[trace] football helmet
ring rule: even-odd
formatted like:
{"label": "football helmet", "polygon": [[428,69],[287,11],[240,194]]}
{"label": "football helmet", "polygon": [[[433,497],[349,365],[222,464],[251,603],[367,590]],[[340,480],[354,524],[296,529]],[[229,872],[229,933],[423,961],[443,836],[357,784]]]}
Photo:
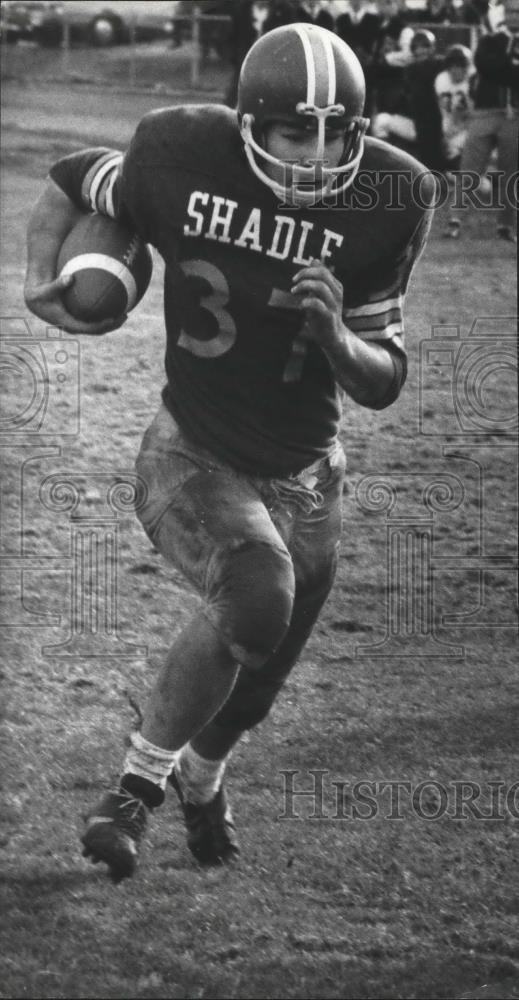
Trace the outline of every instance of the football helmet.
{"label": "football helmet", "polygon": [[[370,121],[362,116],[365,99],[365,82],[361,65],[351,48],[331,31],[310,23],[293,23],[270,31],[253,45],[242,66],[238,91],[238,112],[241,134],[250,166],[259,179],[271,188],[280,199],[294,205],[310,205],[341,193],[352,183],[362,157],[365,133]],[[308,166],[287,164],[268,153],[264,146],[264,131],[267,124],[278,121],[306,125],[310,117],[315,123],[315,153]],[[327,169],[325,157],[326,125],[344,129],[344,151],[339,165]],[[264,168],[268,162],[284,169],[286,184],[271,178]]]}

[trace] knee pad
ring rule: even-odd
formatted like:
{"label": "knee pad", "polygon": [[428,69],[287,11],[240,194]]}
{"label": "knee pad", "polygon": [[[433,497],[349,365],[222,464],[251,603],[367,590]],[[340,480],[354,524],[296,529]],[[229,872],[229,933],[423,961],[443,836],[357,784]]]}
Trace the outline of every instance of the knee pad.
{"label": "knee pad", "polygon": [[209,568],[206,614],[227,645],[234,659],[244,667],[260,668],[280,644],[290,623],[295,591],[294,569],[288,551],[262,542],[246,542],[216,553]]}

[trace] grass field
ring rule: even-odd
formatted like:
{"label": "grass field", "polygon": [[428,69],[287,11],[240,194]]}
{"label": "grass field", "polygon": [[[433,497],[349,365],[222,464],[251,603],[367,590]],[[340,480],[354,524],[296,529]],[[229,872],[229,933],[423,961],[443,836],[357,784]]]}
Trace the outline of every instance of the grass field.
{"label": "grass field", "polygon": [[[0,997],[75,998],[507,998],[519,997],[519,802],[512,792],[519,775],[514,567],[517,549],[516,383],[512,368],[515,301],[515,254],[495,239],[492,213],[473,215],[459,244],[440,239],[446,210],[438,211],[429,245],[413,280],[406,312],[411,375],[399,403],[380,414],[348,406],[342,435],[350,463],[341,560],[336,588],[298,668],[268,720],[235,750],[228,784],[243,846],[242,859],[230,869],[200,871],[188,856],[178,806],[172,800],[155,816],[137,877],[117,887],[81,859],[77,834],[81,815],[116,777],[133,714],[129,698],[142,705],[165,650],[196,605],[180,577],[161,562],[123,502],[116,513],[103,502],[108,482],[130,479],[140,438],[157,406],[162,379],[161,266],[157,260],[151,288],[124,328],[100,340],[68,346],[67,374],[77,389],[61,397],[59,424],[29,424],[34,389],[16,358],[42,341],[46,331],[22,304],[27,214],[52,160],[88,141],[124,143],[151,96],[97,95],[83,88],[22,88],[13,80],[4,89],[2,196],[2,371],[5,389],[0,439],[3,455],[1,543],[4,563],[2,767]],[[74,634],[71,612],[73,540],[80,532],[117,533],[111,613],[117,596],[118,633]],[[59,480],[76,483],[81,503],[74,513],[51,487]],[[298,791],[323,783],[323,801],[288,795],[291,772]],[[466,358],[453,402],[453,354]],[[386,781],[400,784],[398,803],[379,783]],[[426,538],[431,547],[412,548],[416,538]]]}

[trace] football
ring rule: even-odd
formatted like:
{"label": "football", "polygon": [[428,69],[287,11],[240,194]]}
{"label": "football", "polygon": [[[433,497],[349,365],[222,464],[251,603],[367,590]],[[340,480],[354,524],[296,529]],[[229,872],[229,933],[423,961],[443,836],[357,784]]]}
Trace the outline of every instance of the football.
{"label": "football", "polygon": [[152,269],[152,257],[150,249],[137,235],[118,222],[100,214],[90,214],[82,217],[68,234],[61,248],[58,259],[58,275],[74,274],[74,282],[62,295],[65,307],[74,318],[87,322],[97,322],[118,317],[132,310],[145,294],[151,279]]}

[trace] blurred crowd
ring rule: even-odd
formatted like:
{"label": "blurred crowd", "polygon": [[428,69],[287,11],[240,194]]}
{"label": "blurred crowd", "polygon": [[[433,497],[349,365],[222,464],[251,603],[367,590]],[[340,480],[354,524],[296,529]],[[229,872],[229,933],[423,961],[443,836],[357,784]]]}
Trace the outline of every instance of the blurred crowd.
{"label": "blurred crowd", "polygon": [[[491,0],[428,0],[424,9],[410,9],[404,0],[346,0],[231,0],[224,7],[232,19],[231,42],[232,78],[227,98],[231,106],[235,103],[239,69],[248,49],[259,36],[281,25],[298,21],[313,22],[334,31],[353,48],[363,67],[367,84],[366,116],[371,118],[370,133],[410,151],[430,168],[447,173],[459,169],[472,118],[479,111],[493,111],[517,121],[519,59],[515,33],[505,24],[505,8]],[[446,44],[444,34],[440,53],[434,28],[441,25],[475,25],[478,45]],[[489,141],[488,159],[499,157],[498,143]]]}

